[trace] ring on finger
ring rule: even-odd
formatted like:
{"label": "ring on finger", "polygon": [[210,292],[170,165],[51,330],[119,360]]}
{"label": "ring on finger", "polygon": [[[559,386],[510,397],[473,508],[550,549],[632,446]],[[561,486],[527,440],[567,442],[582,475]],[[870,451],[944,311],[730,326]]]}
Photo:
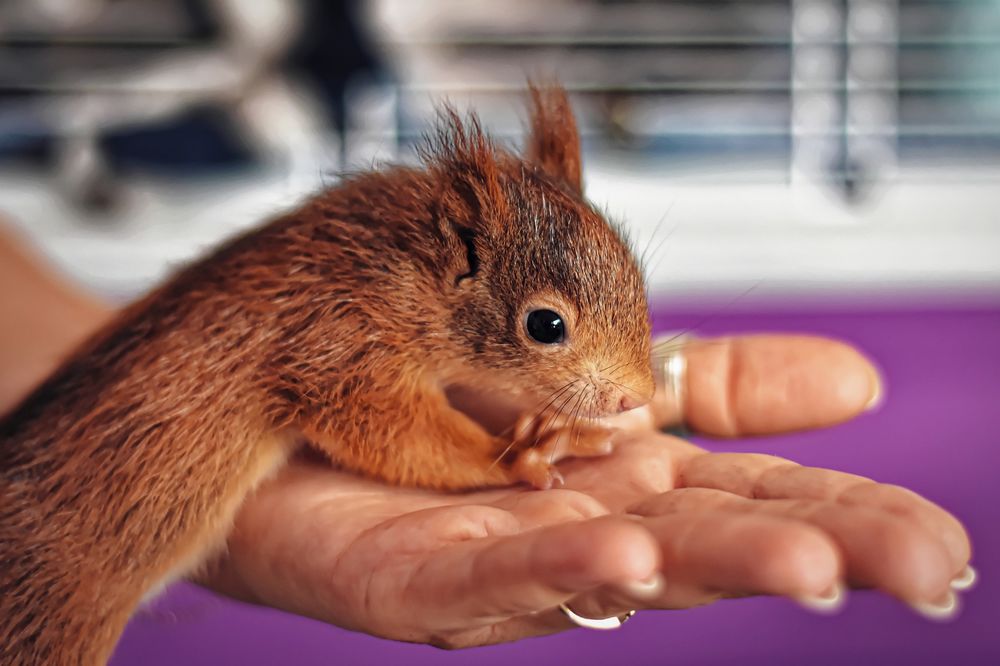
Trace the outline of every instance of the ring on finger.
{"label": "ring on finger", "polygon": [[[691,333],[681,333],[660,335],[653,342],[654,370],[657,382],[663,386],[672,400],[678,415],[679,427],[683,430],[684,424],[687,370],[688,365],[684,347],[695,337]],[[658,346],[666,349],[661,354],[658,350]]]}
{"label": "ring on finger", "polygon": [[572,622],[578,626],[590,629],[601,630],[611,630],[620,628],[628,619],[635,615],[636,611],[632,610],[626,612],[620,615],[603,618],[589,618],[578,614],[571,610],[565,602],[559,605],[560,611]]}

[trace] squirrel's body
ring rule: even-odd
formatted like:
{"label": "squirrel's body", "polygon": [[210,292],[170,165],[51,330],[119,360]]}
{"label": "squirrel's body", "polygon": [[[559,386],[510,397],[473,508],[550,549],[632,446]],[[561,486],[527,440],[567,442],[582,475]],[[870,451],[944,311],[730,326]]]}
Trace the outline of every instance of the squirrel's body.
{"label": "squirrel's body", "polygon": [[[523,479],[544,486],[550,465],[536,456],[518,456],[545,434],[503,456],[513,439],[491,433],[449,405],[445,390],[464,385],[510,395],[520,402],[560,409],[559,392],[574,387],[578,415],[601,416],[640,402],[651,393],[646,307],[639,270],[617,234],[581,200],[575,127],[562,93],[535,94],[535,126],[527,162],[493,147],[473,124],[470,130],[452,115],[422,169],[401,167],[351,178],[252,234],[238,238],[129,308],[0,423],[0,664],[96,664],[107,659],[132,610],[158,584],[192,570],[221,545],[242,499],[305,439],[347,469],[397,483],[447,489],[495,485]],[[537,345],[524,331],[524,316],[558,309],[572,335],[557,344]]]}

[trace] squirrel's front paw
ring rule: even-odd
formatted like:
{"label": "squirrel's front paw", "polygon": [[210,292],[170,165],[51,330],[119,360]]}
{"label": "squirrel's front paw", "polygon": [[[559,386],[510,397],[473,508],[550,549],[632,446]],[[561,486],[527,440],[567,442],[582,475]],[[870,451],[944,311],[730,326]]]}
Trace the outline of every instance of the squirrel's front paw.
{"label": "squirrel's front paw", "polygon": [[613,449],[613,437],[617,430],[589,422],[575,420],[562,416],[550,417],[522,416],[514,427],[515,444],[511,448],[516,454],[510,470],[516,480],[525,482],[539,489],[547,489],[563,485],[563,478],[554,465],[560,460],[569,457],[594,457],[608,455]]}

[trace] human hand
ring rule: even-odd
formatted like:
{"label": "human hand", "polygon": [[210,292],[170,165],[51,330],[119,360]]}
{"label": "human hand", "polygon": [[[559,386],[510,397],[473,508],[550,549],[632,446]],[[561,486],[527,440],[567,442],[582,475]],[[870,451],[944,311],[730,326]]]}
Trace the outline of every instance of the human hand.
{"label": "human hand", "polygon": [[[203,582],[230,595],[389,638],[456,647],[487,644],[558,631],[573,626],[556,607],[564,602],[583,615],[602,618],[630,608],[686,608],[729,596],[776,594],[797,598],[817,609],[836,605],[840,581],[883,590],[934,615],[954,606],[948,583],[965,570],[970,548],[962,526],[943,510],[905,490],[830,471],[804,468],[770,456],[710,454],[680,439],[652,433],[647,426],[677,419],[668,395],[659,395],[650,409],[623,415],[616,451],[606,458],[562,463],[567,488],[545,491],[512,488],[454,495],[391,487],[360,479],[305,460],[298,460],[245,504],[230,539],[228,554],[201,577]],[[860,413],[878,393],[877,375],[864,358],[841,344],[809,338],[765,336],[693,343],[687,350],[690,368],[684,419],[704,431],[725,435],[790,430],[839,422]]]}
{"label": "human hand", "polygon": [[26,245],[12,229],[8,229],[0,214],[0,282],[4,287],[0,292],[0,416],[12,408],[34,387],[56,368],[65,355],[111,318],[113,309],[65,280],[41,261],[34,250]]}

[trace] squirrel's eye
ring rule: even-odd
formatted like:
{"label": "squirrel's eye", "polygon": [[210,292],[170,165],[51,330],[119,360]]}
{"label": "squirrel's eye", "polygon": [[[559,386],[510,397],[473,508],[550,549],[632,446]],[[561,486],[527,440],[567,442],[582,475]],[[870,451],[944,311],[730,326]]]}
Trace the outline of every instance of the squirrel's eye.
{"label": "squirrel's eye", "polygon": [[526,329],[531,338],[543,344],[555,344],[561,342],[565,339],[565,325],[561,316],[552,310],[542,309],[531,311],[526,317]]}

